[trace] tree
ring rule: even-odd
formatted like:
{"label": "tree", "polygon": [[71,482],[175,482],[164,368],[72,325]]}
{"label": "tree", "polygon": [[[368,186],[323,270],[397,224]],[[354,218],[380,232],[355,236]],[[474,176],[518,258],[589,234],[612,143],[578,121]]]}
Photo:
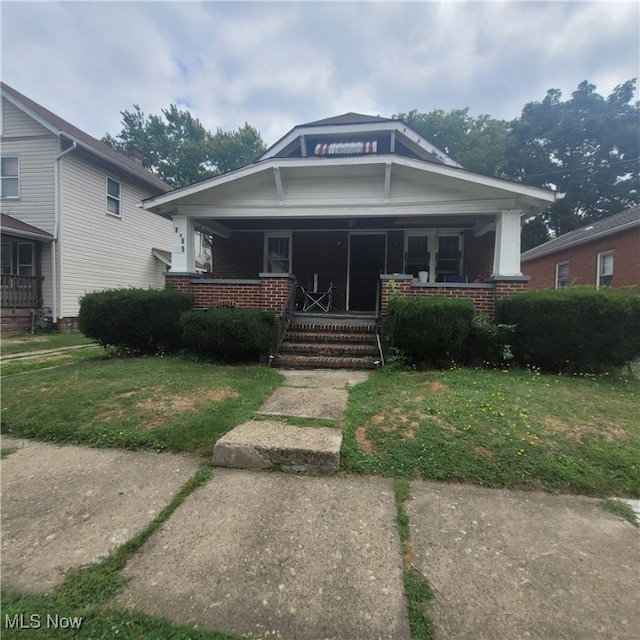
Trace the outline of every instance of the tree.
{"label": "tree", "polygon": [[125,155],[131,146],[137,146],[142,153],[143,165],[175,188],[187,185],[240,167],[250,163],[266,149],[258,131],[247,123],[236,131],[226,132],[218,128],[215,134],[206,129],[198,119],[193,117],[189,111],[179,109],[174,105],[162,110],[162,114],[146,116],[138,105],[134,105],[134,111],[121,111],[123,129],[114,137],[110,134],[105,135],[101,141]]}
{"label": "tree", "polygon": [[[531,102],[524,106],[521,116],[511,123],[511,132],[506,145],[507,164],[504,171],[507,175],[530,185],[556,189],[566,195],[541,214],[541,221],[557,236],[589,223],[612,215],[628,207],[640,204],[640,103],[632,103],[636,81],[632,79],[616,87],[606,99],[594,91],[596,87],[586,81],[580,83],[569,100],[562,101],[559,89],[550,89],[542,102]],[[534,246],[541,241],[539,223],[529,229],[525,228],[523,236],[523,248]]]}
{"label": "tree", "polygon": [[509,122],[495,119],[487,115],[481,115],[475,118],[469,115],[469,108],[448,111],[436,110],[426,113],[421,113],[416,110],[393,115],[393,118],[404,122],[430,142],[462,164],[467,169],[487,175],[495,175],[505,164],[505,146],[509,130]]}

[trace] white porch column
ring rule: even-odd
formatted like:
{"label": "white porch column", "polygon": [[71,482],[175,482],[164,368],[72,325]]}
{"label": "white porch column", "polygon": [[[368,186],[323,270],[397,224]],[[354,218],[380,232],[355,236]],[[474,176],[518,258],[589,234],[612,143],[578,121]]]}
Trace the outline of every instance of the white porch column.
{"label": "white porch column", "polygon": [[522,276],[520,260],[521,248],[521,210],[506,210],[500,212],[496,217],[496,230],[494,256],[493,277],[506,276]]}
{"label": "white porch column", "polygon": [[172,218],[174,230],[172,246],[172,259],[170,272],[177,273],[196,273],[195,252],[195,241],[194,243],[195,231],[192,219],[185,216],[176,216]]}

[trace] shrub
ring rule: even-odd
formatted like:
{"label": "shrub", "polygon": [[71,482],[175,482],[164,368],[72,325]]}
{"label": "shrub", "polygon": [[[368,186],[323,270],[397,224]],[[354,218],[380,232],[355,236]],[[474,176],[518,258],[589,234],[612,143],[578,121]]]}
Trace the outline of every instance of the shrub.
{"label": "shrub", "polygon": [[486,315],[478,313],[472,319],[470,330],[464,348],[466,362],[470,364],[500,364],[513,358],[511,346],[515,329],[515,325],[495,323]]}
{"label": "shrub", "polygon": [[546,370],[560,370],[580,372],[600,372],[611,366],[620,366],[636,357],[640,352],[640,296],[632,292],[608,288],[597,290],[585,287],[571,287],[561,290],[534,290],[511,296],[496,302],[496,313],[498,321],[517,325],[513,342],[513,354],[520,363],[538,366]]}
{"label": "shrub", "polygon": [[130,288],[100,291],[86,294],[80,299],[79,329],[86,336],[95,340],[104,347],[111,346],[130,350],[137,353],[148,354],[179,349],[181,339],[180,314],[192,306],[192,300],[190,296],[172,289],[152,290]]}
{"label": "shrub", "polygon": [[465,341],[469,333],[474,312],[473,303],[467,300],[441,297],[417,298],[404,298],[394,297],[389,302],[387,309],[386,328],[391,345],[399,349],[415,363],[441,366],[459,358]]}
{"label": "shrub", "polygon": [[180,322],[183,329],[183,345],[196,354],[213,360],[232,361],[256,359],[261,355],[269,353],[273,328],[276,322],[276,314],[256,309],[244,309],[221,307],[213,307],[205,311],[187,311],[183,313]]}

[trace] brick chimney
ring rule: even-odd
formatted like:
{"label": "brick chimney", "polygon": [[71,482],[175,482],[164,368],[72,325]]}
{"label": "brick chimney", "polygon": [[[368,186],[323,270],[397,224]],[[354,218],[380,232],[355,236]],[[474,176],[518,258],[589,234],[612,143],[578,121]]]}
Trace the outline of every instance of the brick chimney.
{"label": "brick chimney", "polygon": [[131,145],[127,151],[127,157],[131,160],[140,165],[143,165],[143,156],[142,152],[139,147],[135,145]]}

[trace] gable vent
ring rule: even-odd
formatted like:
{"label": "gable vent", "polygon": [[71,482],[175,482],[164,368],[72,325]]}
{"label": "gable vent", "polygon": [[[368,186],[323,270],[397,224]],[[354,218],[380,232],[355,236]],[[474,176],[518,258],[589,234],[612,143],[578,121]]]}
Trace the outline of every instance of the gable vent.
{"label": "gable vent", "polygon": [[315,147],[314,154],[319,156],[332,155],[344,155],[369,154],[377,152],[377,141],[362,141],[358,142],[347,142],[325,143],[318,143]]}

